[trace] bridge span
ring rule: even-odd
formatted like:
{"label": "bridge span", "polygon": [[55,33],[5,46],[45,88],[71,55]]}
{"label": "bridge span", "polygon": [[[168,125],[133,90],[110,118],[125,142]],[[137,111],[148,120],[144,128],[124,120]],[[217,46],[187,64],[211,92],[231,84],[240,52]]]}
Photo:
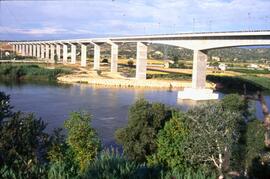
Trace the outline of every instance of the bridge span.
{"label": "bridge span", "polygon": [[204,100],[209,99],[217,99],[218,95],[211,90],[205,88],[206,80],[207,50],[230,47],[253,46],[264,46],[262,45],[270,46],[270,30],[266,30],[264,31],[250,31],[228,32],[196,33],[187,33],[171,34],[155,35],[133,36],[110,37],[102,38],[77,39],[57,40],[48,40],[44,41],[40,40],[30,41],[13,41],[8,43],[13,46],[13,50],[20,53],[24,56],[33,56],[39,59],[45,59],[50,60],[53,64],[55,54],[63,63],[67,63],[68,46],[70,46],[71,52],[71,64],[76,64],[76,47],[81,45],[81,66],[85,67],[86,63],[87,45],[91,45],[94,46],[94,70],[100,70],[100,45],[106,43],[111,45],[111,72],[117,72],[118,52],[118,46],[122,43],[137,43],[136,64],[136,79],[141,80],[146,80],[147,52],[148,44],[163,44],[176,46],[193,50],[193,61],[192,84],[192,88],[187,88],[178,93],[178,97],[182,99]]}

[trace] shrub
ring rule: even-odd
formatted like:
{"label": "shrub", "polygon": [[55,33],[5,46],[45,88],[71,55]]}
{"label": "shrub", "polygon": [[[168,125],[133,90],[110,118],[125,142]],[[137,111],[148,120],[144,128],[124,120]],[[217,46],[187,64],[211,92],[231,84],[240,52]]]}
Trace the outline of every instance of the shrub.
{"label": "shrub", "polygon": [[104,63],[108,63],[109,62],[107,58],[104,58],[104,60],[103,58],[101,62]]}
{"label": "shrub", "polygon": [[12,106],[10,106],[10,96],[5,94],[5,93],[0,91],[0,127],[1,125],[1,124],[4,118],[9,117],[12,115]]}
{"label": "shrub", "polygon": [[130,178],[135,175],[136,170],[140,167],[139,166],[136,162],[127,160],[124,156],[115,152],[111,151],[106,151],[101,153],[99,157],[91,164],[90,165],[85,174],[84,177],[85,178],[106,179],[104,178],[111,179],[121,179]]}
{"label": "shrub", "polygon": [[164,104],[156,103],[150,103],[143,99],[139,99],[129,110],[128,119],[128,123],[126,127],[116,130],[116,139],[118,143],[123,145],[124,152],[128,157],[130,159],[135,160],[139,162],[146,162],[146,156],[153,154],[156,150],[157,146],[155,142],[156,137],[159,130],[163,128],[165,122],[171,118],[171,110],[167,108]]}
{"label": "shrub", "polygon": [[134,63],[134,61],[132,60],[128,60],[127,64],[128,64],[129,67],[133,67]]}
{"label": "shrub", "polygon": [[[264,141],[264,137],[265,129],[262,122],[258,120],[254,120],[250,122],[249,121],[247,125],[246,138],[246,143],[245,150],[243,151],[245,154],[244,162],[245,164],[245,168],[248,172],[250,177],[251,176],[258,177],[258,172],[257,174],[256,170],[261,170],[258,164],[256,164],[259,160],[257,159],[260,159],[261,155],[264,151],[264,146],[265,148]],[[262,165],[261,168],[263,168]]]}
{"label": "shrub", "polygon": [[226,95],[221,101],[221,103],[222,107],[226,110],[228,110],[236,112],[238,111],[244,114],[246,111],[248,107],[248,103],[246,99],[237,94],[229,94],[231,95]]}
{"label": "shrub", "polygon": [[75,160],[79,163],[80,171],[83,172],[89,164],[90,163],[94,161],[100,150],[101,146],[100,141],[95,130],[90,126],[91,118],[89,114],[82,112],[74,112],[70,114],[70,118],[69,119],[65,121],[64,125],[67,130],[68,135],[67,138],[67,142],[68,144],[74,152]]}
{"label": "shrub", "polygon": [[187,127],[185,123],[185,114],[180,112],[178,113],[174,113],[173,117],[165,124],[164,129],[160,130],[158,134],[157,143],[157,152],[151,156],[147,158],[148,160],[148,164],[153,165],[163,165],[163,167],[168,168],[171,170],[175,170],[179,172],[184,172],[187,168],[187,163],[184,155],[185,151],[185,141],[187,138],[189,132]]}
{"label": "shrub", "polygon": [[53,131],[55,132],[50,136],[50,147],[48,153],[48,158],[50,162],[49,175],[51,175],[57,178],[56,176],[63,175],[67,175],[70,177],[76,177],[78,173],[79,169],[78,162],[75,161],[75,156],[73,151],[70,146],[66,143],[65,138],[65,136],[61,134],[62,129],[57,129]]}
{"label": "shrub", "polygon": [[213,103],[194,108],[188,111],[187,115],[188,123],[190,131],[186,144],[185,156],[188,160],[192,166],[201,168],[202,167],[206,167],[209,169],[213,168],[218,172],[220,176],[224,176],[230,169],[230,164],[231,156],[234,146],[238,144],[239,138],[239,122],[242,118],[240,113],[228,110],[224,110],[220,103]]}
{"label": "shrub", "polygon": [[6,166],[12,171],[16,174],[22,175],[24,179],[25,178],[41,176],[40,167],[45,160],[46,154],[46,149],[48,145],[48,135],[44,131],[46,126],[41,119],[37,119],[31,114],[26,115],[18,112],[11,117],[4,120],[1,127],[0,136],[0,155],[1,167]]}

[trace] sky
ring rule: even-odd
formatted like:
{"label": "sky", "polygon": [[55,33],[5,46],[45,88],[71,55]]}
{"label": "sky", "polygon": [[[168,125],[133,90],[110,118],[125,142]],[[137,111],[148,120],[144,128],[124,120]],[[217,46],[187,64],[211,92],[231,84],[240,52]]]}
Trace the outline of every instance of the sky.
{"label": "sky", "polygon": [[43,40],[62,39],[85,38],[117,36],[132,35],[161,34],[195,32],[241,31],[252,30],[266,30],[270,29],[270,0],[90,0],[86,1],[80,0],[28,1],[6,1],[0,0],[0,40]]}

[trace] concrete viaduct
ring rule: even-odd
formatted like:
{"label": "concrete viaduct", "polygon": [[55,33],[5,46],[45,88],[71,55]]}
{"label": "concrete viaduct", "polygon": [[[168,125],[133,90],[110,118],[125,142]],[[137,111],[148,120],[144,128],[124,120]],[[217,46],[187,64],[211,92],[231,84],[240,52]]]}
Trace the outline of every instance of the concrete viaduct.
{"label": "concrete viaduct", "polygon": [[71,64],[76,64],[76,48],[79,44],[81,47],[81,66],[85,67],[86,65],[87,44],[90,44],[94,46],[94,70],[99,70],[100,66],[100,45],[106,43],[111,45],[111,72],[117,72],[118,50],[118,45],[122,43],[137,43],[136,64],[136,79],[141,80],[146,80],[147,54],[147,46],[152,43],[170,45],[190,49],[194,51],[193,60],[192,88],[187,88],[178,93],[178,97],[184,99],[202,100],[209,99],[215,99],[219,97],[211,90],[205,88],[206,80],[207,50],[230,47],[251,46],[257,46],[270,45],[270,31],[266,30],[267,31],[250,31],[228,32],[196,33],[167,34],[161,35],[132,36],[114,37],[103,38],[81,39],[60,40],[42,41],[17,41],[9,42],[9,44],[13,46],[13,50],[20,53],[24,56],[34,56],[40,59],[46,59],[54,62],[55,53],[60,60],[62,54],[62,59],[63,63],[67,63],[68,46],[71,46]]}

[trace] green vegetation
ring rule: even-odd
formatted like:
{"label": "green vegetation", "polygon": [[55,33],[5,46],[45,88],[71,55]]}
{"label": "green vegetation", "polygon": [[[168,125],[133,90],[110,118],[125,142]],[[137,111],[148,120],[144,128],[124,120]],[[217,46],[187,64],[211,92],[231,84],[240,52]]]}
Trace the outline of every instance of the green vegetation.
{"label": "green vegetation", "polygon": [[162,129],[166,121],[168,121],[171,117],[171,111],[165,105],[157,103],[152,104],[142,99],[136,102],[129,110],[129,115],[128,113],[129,118],[127,127],[116,130],[116,139],[118,143],[122,145],[124,149],[124,153],[131,159],[140,162],[146,162],[146,156],[153,154],[156,150],[157,147],[155,142],[156,136],[159,130]]}
{"label": "green vegetation", "polygon": [[231,71],[247,74],[252,74],[250,75],[255,74],[270,74],[270,70],[264,70],[266,69],[262,70],[250,69],[229,69],[229,71]]}
{"label": "green vegetation", "polygon": [[147,74],[147,79],[157,78],[168,79],[179,80],[183,79],[184,80],[191,79],[192,75],[191,74],[177,73],[171,73],[167,74]]}
{"label": "green vegetation", "polygon": [[37,65],[31,65],[11,64],[1,64],[0,69],[0,76],[1,78],[16,79],[32,79],[41,80],[39,79],[48,80],[56,80],[57,76],[58,76],[61,74],[67,74],[71,72],[71,70],[69,69],[62,69],[58,68],[54,69],[47,69],[43,67],[41,67]]}
{"label": "green vegetation", "polygon": [[153,166],[161,165],[166,168],[168,168],[171,170],[176,170],[179,172],[184,172],[188,169],[188,165],[184,156],[185,150],[186,150],[184,144],[185,143],[190,131],[189,131],[188,127],[185,122],[186,118],[185,114],[181,112],[177,112],[179,113],[174,113],[171,119],[167,122],[166,123],[163,129],[162,129],[158,132],[158,136],[156,140],[157,142],[157,150],[153,155],[148,157],[147,160],[148,165]]}
{"label": "green vegetation", "polygon": [[249,76],[241,76],[240,78],[244,79],[253,84],[255,85],[253,86],[258,86],[264,90],[270,90],[270,78],[265,77]]}
{"label": "green vegetation", "polygon": [[144,100],[139,100],[130,108],[128,126],[117,131],[116,136],[123,146],[124,153],[120,153],[115,149],[107,149],[101,150],[100,142],[95,131],[91,126],[91,116],[84,112],[72,112],[64,125],[67,130],[67,136],[62,135],[62,129],[57,129],[50,135],[45,132],[46,124],[32,114],[26,114],[19,112],[14,112],[9,104],[9,96],[0,92],[0,178],[48,178],[52,179],[65,178],[95,178],[99,179],[110,178],[120,179],[131,178],[140,178],[144,179],[151,178],[169,179],[174,178],[192,178],[199,179],[223,177],[239,177],[269,178],[270,163],[265,154],[269,154],[264,145],[264,127],[262,122],[255,119],[248,111],[248,101],[240,96],[235,94],[226,96],[223,100],[191,109],[186,112],[169,108],[159,103],[150,103]]}
{"label": "green vegetation", "polygon": [[265,77],[247,76],[239,76],[235,77],[227,76],[222,76],[208,75],[207,78],[207,80],[217,84],[221,84],[222,86],[219,90],[222,92],[226,93],[235,92],[244,93],[245,91],[247,92],[266,91],[270,90],[270,79]]}
{"label": "green vegetation", "polygon": [[96,131],[89,125],[91,121],[91,119],[90,115],[86,113],[82,113],[74,112],[75,113],[71,113],[70,118],[66,121],[65,122],[65,127],[68,131],[67,144],[71,147],[72,151],[74,151],[75,160],[79,163],[80,169],[82,171],[84,171],[89,164],[93,161],[99,152],[101,147],[100,140],[98,139]]}

